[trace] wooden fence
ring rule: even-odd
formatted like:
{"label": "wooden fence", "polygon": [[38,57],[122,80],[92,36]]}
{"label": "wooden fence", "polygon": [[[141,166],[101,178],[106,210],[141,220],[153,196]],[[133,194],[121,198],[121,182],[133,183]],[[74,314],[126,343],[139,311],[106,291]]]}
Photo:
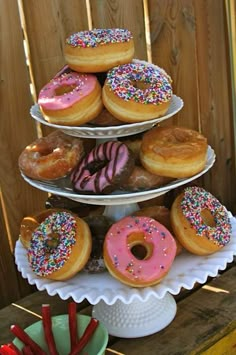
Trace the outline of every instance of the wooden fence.
{"label": "wooden fence", "polygon": [[0,308],[34,291],[16,270],[13,256],[15,243],[18,238],[20,222],[24,216],[43,208],[48,195],[30,186],[21,178],[17,163],[20,152],[40,134],[46,134],[46,127],[38,127],[28,113],[42,86],[47,83],[64,64],[63,49],[65,38],[71,33],[86,29],[119,27],[131,30],[134,36],[136,58],[150,61],[164,68],[172,76],[174,92],[184,100],[184,107],[181,112],[172,118],[168,122],[199,130],[207,137],[210,145],[214,148],[217,158],[215,165],[202,179],[203,185],[223,202],[230,211],[236,212],[235,125],[232,83],[232,43],[230,43],[229,21],[228,10],[235,11],[235,1],[213,0],[64,0],[0,0],[1,40],[0,64],[1,72],[1,114],[0,145],[1,207],[0,222],[1,238],[0,261]]}

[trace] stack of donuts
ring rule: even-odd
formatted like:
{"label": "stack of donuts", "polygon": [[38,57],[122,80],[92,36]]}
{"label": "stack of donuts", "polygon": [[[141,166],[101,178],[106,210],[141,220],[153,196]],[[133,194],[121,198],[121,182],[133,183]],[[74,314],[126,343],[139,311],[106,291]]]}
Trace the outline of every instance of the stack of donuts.
{"label": "stack of donuts", "polygon": [[[131,32],[125,29],[95,29],[90,31],[83,31],[72,34],[65,41],[64,53],[66,64],[39,92],[38,104],[46,121],[62,126],[77,126],[90,123],[97,125],[129,124],[150,120],[164,115],[169,108],[172,96],[172,80],[165,70],[147,62],[134,60],[134,42]],[[161,127],[157,126],[145,133],[136,140],[130,139],[117,141],[113,140],[97,145],[94,139],[85,139],[68,136],[62,132],[56,131],[45,137],[39,138],[24,149],[19,158],[19,166],[21,171],[30,178],[41,180],[53,180],[70,176],[70,182],[75,192],[89,194],[108,194],[116,190],[139,191],[160,187],[174,179],[191,177],[201,171],[205,166],[207,155],[207,139],[198,132],[181,126]]]}
{"label": "stack of donuts", "polygon": [[140,209],[131,215],[115,221],[101,214],[81,217],[67,209],[54,208],[46,209],[32,215],[23,218],[20,228],[20,240],[26,249],[29,262],[33,272],[39,277],[55,280],[66,280],[81,272],[95,273],[108,272],[122,283],[132,287],[145,287],[157,284],[168,274],[176,257],[184,250],[196,255],[209,255],[218,251],[230,242],[232,232],[228,212],[218,199],[201,187],[195,186],[187,186],[176,196],[170,209],[156,205]]}
{"label": "stack of donuts", "polygon": [[134,60],[134,42],[131,32],[125,29],[95,29],[90,31],[83,31],[72,34],[65,41],[64,55],[66,63],[64,67],[55,75],[53,79],[42,88],[39,93],[38,102],[40,108],[46,121],[56,124],[70,126],[77,126],[88,123],[99,125],[111,125],[147,121],[164,115],[168,110],[172,96],[171,78],[163,69],[146,62]]}

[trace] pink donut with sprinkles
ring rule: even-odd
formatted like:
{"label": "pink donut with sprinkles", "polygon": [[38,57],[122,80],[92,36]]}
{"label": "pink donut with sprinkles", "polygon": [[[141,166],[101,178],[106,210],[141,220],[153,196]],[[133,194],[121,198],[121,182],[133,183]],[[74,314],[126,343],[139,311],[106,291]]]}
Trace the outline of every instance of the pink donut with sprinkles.
{"label": "pink donut with sprinkles", "polygon": [[64,51],[65,60],[70,68],[78,72],[96,73],[97,72],[105,72],[117,65],[128,63],[133,59],[134,53],[134,43],[132,33],[126,29],[113,28],[111,29],[95,29],[88,31],[83,31],[72,34],[66,40]]}
{"label": "pink donut with sprinkles", "polygon": [[48,216],[33,232],[28,251],[28,259],[33,272],[38,276],[41,277],[54,280],[66,280],[72,277],[83,268],[89,259],[92,248],[92,241],[90,229],[87,223],[82,219],[66,211],[62,211],[58,212],[55,212]]}
{"label": "pink donut with sprinkles", "polygon": [[171,208],[171,223],[175,236],[184,248],[194,254],[201,255],[207,255],[215,253],[229,243],[232,233],[232,229],[226,208],[213,195],[200,187],[194,186],[185,188],[183,192],[176,198]]}
{"label": "pink donut with sprinkles", "polygon": [[161,224],[152,218],[146,217],[129,216],[123,218],[111,226],[105,237],[103,252],[104,260],[107,268],[111,275],[123,283],[133,287],[143,287],[155,285],[160,282],[170,269],[176,255],[176,243],[170,232]]}
{"label": "pink donut with sprinkles", "polygon": [[157,118],[165,115],[170,105],[172,94],[172,81],[169,75],[162,69],[152,64],[142,61],[133,60],[133,62],[115,67],[108,72],[106,80],[102,90],[102,97],[104,105],[109,112],[115,117],[121,121],[129,123],[141,122]]}
{"label": "pink donut with sprinkles", "polygon": [[71,71],[69,73],[65,66],[65,70],[58,74],[46,85],[39,91],[38,103],[41,110],[46,121],[63,126],[78,126],[87,122],[95,118],[102,111],[103,107],[101,96],[101,87],[96,76],[91,74],[84,74]]}
{"label": "pink donut with sprinkles", "polygon": [[80,162],[71,174],[71,180],[75,191],[85,193],[102,194],[106,194],[111,192],[118,188],[129,176],[134,167],[134,159],[132,153],[125,144],[117,141],[111,141],[100,144],[96,147],[83,159]]}

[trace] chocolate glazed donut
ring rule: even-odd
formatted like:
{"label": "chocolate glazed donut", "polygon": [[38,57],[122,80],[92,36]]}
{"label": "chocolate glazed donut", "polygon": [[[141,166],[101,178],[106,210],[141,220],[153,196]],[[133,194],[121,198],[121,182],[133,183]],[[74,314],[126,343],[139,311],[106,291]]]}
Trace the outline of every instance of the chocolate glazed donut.
{"label": "chocolate glazed donut", "polygon": [[110,141],[108,142],[102,143],[96,147],[83,159],[80,162],[71,174],[71,180],[74,190],[84,193],[103,194],[107,194],[115,190],[123,183],[133,170],[134,166],[134,158],[132,153],[125,144],[117,141]]}

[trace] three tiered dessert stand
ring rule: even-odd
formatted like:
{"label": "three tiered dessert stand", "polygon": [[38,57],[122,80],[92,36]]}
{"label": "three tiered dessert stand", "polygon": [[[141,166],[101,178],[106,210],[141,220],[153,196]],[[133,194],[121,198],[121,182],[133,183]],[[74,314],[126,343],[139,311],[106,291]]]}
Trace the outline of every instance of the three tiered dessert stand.
{"label": "three tiered dessert stand", "polygon": [[[213,277],[217,275],[219,270],[225,269],[228,263],[233,261],[233,257],[236,251],[236,221],[229,212],[233,230],[233,237],[228,245],[218,252],[209,256],[196,256],[184,251],[176,258],[167,276],[156,286],[141,288],[135,288],[124,285],[115,279],[107,272],[92,274],[82,271],[68,281],[54,281],[38,277],[32,272],[27,259],[27,252],[19,240],[16,244],[15,257],[17,266],[23,277],[27,279],[30,284],[35,284],[38,290],[46,290],[49,295],[58,295],[65,300],[71,297],[78,303],[86,299],[93,305],[92,315],[100,320],[107,327],[109,334],[123,338],[140,337],[152,334],[164,328],[174,319],[177,309],[175,300],[173,296],[179,293],[182,288],[191,289],[196,282],[204,284],[209,276]],[[208,171],[213,165],[215,161],[215,154],[212,148],[208,145],[207,160],[204,170],[190,178],[176,180],[162,187],[146,191],[134,192],[116,191],[108,195],[82,195],[74,192],[68,178],[64,178],[53,182],[33,180],[21,173],[25,181],[36,188],[56,195],[63,196],[75,201],[88,204],[105,206],[104,215],[110,217],[115,221],[139,209],[138,203],[154,198],[196,179]],[[45,121],[37,104],[31,108],[31,115],[36,121],[62,131],[66,134],[79,137],[96,139],[97,144],[109,140],[115,140],[119,137],[129,136],[149,130],[157,124],[171,117],[181,110],[183,106],[183,100],[174,94],[169,109],[166,115],[160,118],[149,121],[110,127],[96,127],[88,125],[77,127],[62,126],[49,123]]]}

